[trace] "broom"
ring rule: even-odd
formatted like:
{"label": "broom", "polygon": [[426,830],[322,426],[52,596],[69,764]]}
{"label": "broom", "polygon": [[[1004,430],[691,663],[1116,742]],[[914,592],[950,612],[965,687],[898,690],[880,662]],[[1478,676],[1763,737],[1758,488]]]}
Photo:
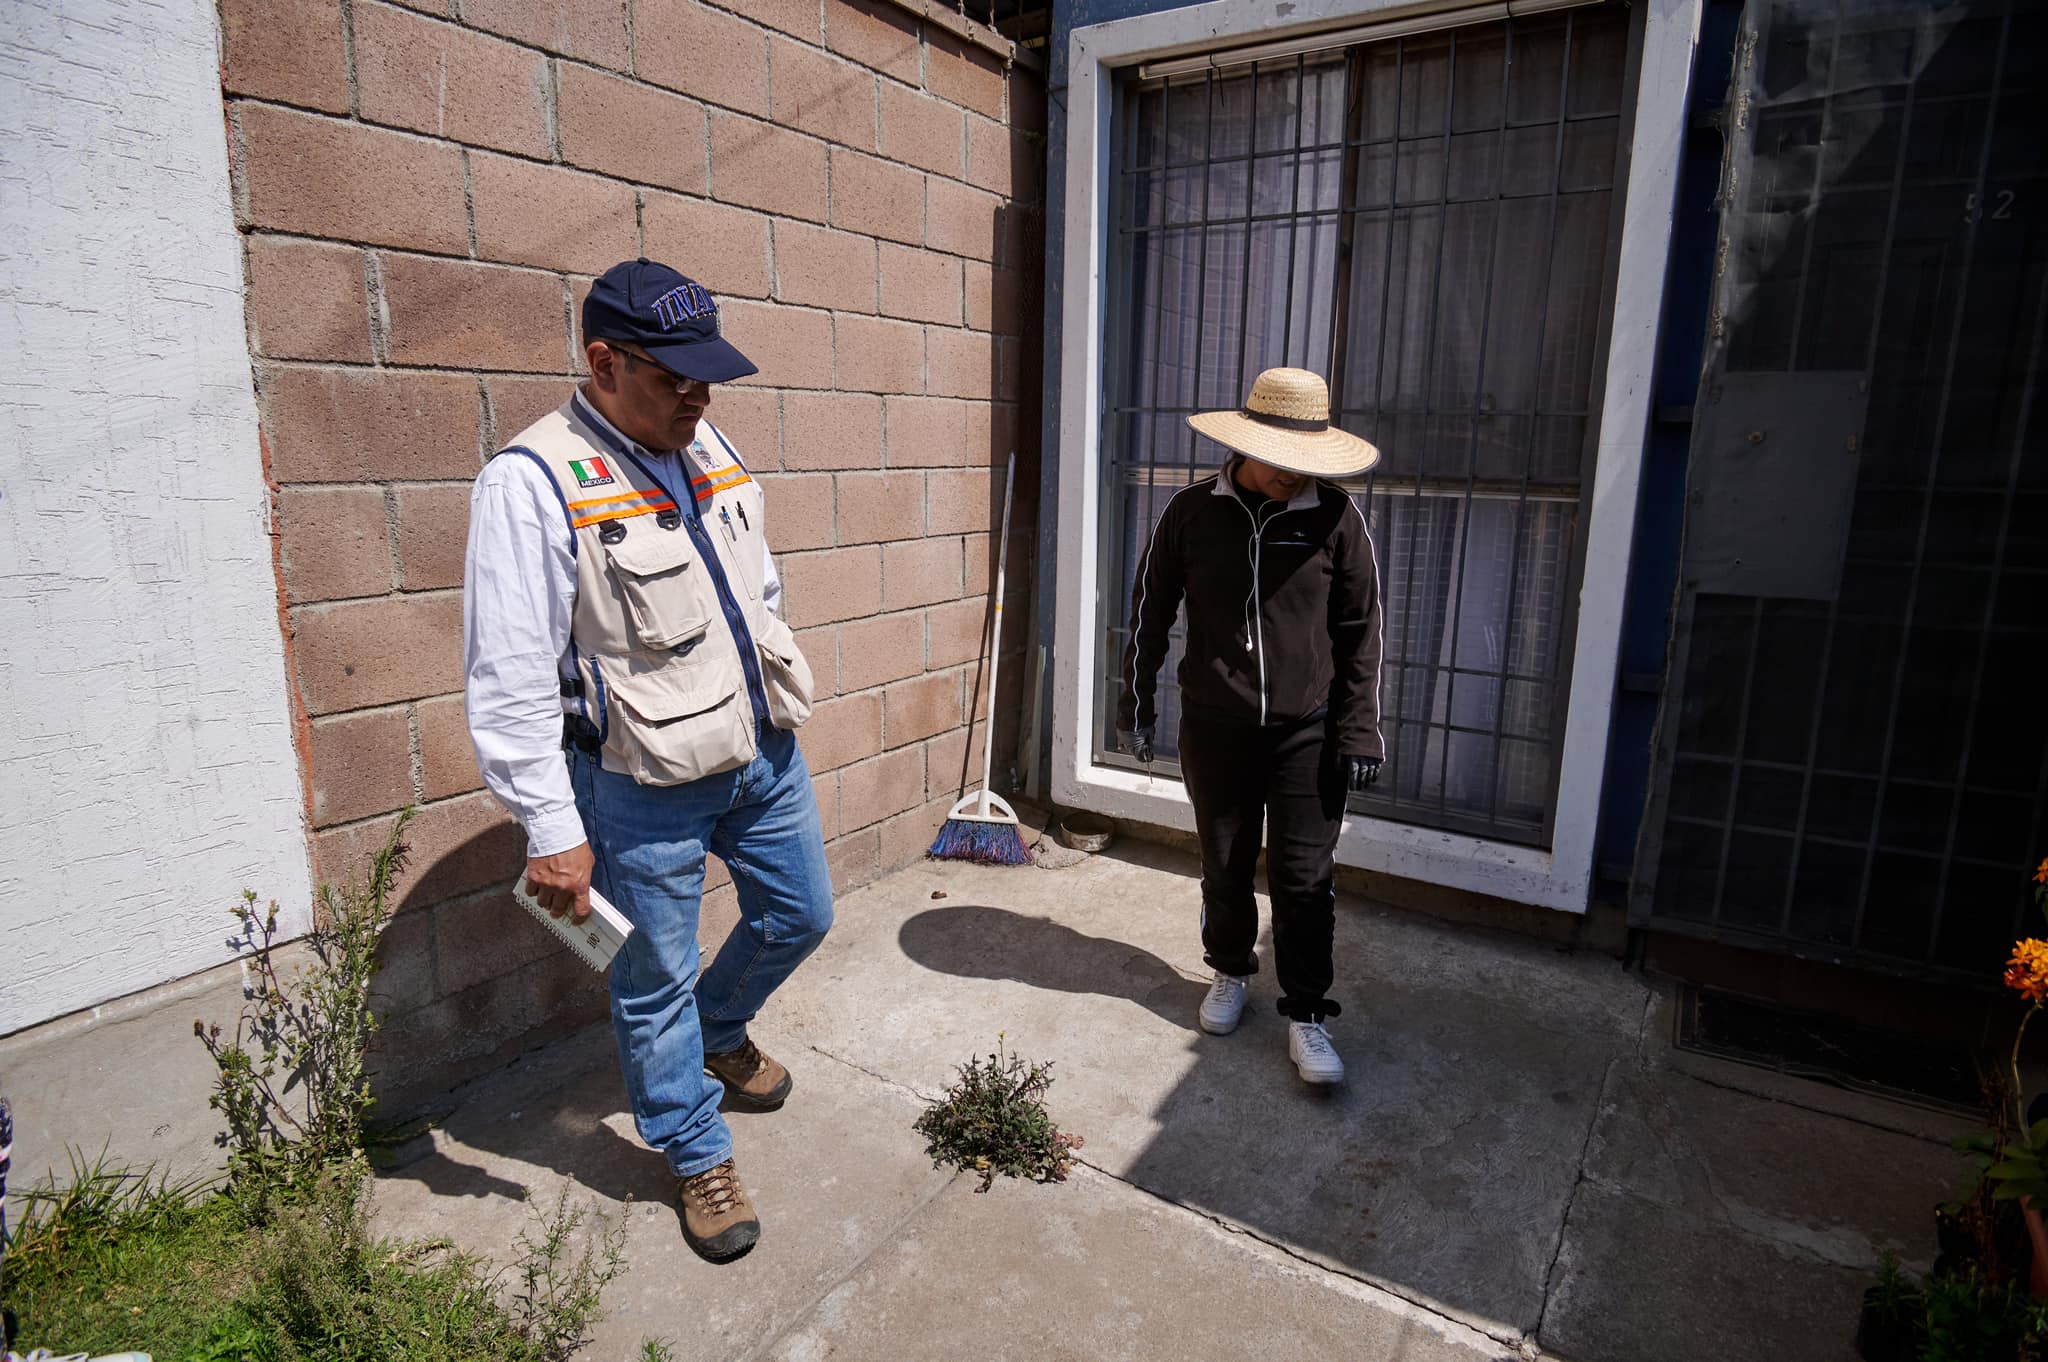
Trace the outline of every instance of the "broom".
{"label": "broom", "polygon": [[1014,452],[1007,469],[988,667],[989,720],[985,738],[983,783],[978,794],[968,794],[953,807],[928,853],[930,857],[1003,865],[1028,865],[1033,860],[1023,841],[1015,811],[989,788],[992,765],[994,729],[993,714],[1001,639],[1005,573],[1014,475]]}

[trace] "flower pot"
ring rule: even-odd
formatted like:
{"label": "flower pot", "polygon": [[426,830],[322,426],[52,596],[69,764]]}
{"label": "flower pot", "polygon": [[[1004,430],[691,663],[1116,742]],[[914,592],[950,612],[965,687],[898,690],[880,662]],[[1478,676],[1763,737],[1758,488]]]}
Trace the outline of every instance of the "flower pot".
{"label": "flower pot", "polygon": [[2029,1292],[2037,1299],[2048,1299],[2048,1225],[2044,1225],[2041,1213],[2031,1204],[2031,1198],[2022,1198],[2022,1210],[2032,1248],[2029,1276]]}

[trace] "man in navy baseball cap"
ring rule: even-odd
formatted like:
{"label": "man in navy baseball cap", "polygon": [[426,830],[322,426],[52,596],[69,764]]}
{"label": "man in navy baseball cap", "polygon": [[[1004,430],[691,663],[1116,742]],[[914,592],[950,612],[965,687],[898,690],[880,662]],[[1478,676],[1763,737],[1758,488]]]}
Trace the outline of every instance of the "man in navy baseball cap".
{"label": "man in navy baseball cap", "polygon": [[[688,1245],[708,1261],[729,1262],[750,1250],[761,1232],[721,1109],[777,1110],[793,1088],[792,1074],[750,1039],[749,1024],[832,924],[832,887],[813,784],[795,733],[811,713],[814,680],[781,609],[781,584],[767,543],[765,494],[708,413],[715,385],[758,372],[720,333],[717,305],[704,287],[668,266],[642,259],[618,264],[594,282],[582,311],[587,376],[560,406],[511,437],[476,478],[464,575],[465,710],[483,781],[527,832],[526,884],[543,909],[582,922],[602,894],[634,927],[607,978],[628,1099],[639,1136],[667,1159]],[[739,887],[740,920],[706,964],[697,937],[707,849],[716,847]],[[796,387],[829,386],[829,375],[774,375]]]}
{"label": "man in navy baseball cap", "polygon": [[584,340],[618,340],[638,347],[647,357],[679,377],[706,383],[728,382],[757,373],[759,368],[723,338],[717,307],[708,289],[671,267],[643,258],[615,265],[595,281],[582,307]]}

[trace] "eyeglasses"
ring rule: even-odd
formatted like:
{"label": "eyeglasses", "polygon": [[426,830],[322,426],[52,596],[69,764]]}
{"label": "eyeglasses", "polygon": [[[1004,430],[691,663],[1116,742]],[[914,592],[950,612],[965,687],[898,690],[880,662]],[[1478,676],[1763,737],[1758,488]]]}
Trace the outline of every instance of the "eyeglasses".
{"label": "eyeglasses", "polygon": [[674,384],[678,391],[683,391],[699,385],[709,386],[708,382],[687,377],[677,373],[648,356],[615,341],[606,341],[608,346],[626,358],[630,365],[635,363],[653,368]]}

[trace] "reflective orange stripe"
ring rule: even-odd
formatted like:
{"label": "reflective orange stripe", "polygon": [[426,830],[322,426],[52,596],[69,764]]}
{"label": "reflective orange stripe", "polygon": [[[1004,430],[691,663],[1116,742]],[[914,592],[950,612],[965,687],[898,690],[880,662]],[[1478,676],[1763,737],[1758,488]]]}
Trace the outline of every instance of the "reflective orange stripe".
{"label": "reflective orange stripe", "polygon": [[750,477],[742,467],[720,473],[716,480],[692,476],[692,486],[695,497],[700,501],[708,497],[751,481]]}
{"label": "reflective orange stripe", "polygon": [[572,519],[572,527],[578,529],[609,520],[629,518],[676,509],[675,504],[665,499],[656,503],[596,514]]}
{"label": "reflective orange stripe", "polygon": [[634,491],[624,494],[601,498],[568,502],[568,508],[572,511],[604,506],[617,505],[640,500],[666,500],[666,494],[656,491]]}

